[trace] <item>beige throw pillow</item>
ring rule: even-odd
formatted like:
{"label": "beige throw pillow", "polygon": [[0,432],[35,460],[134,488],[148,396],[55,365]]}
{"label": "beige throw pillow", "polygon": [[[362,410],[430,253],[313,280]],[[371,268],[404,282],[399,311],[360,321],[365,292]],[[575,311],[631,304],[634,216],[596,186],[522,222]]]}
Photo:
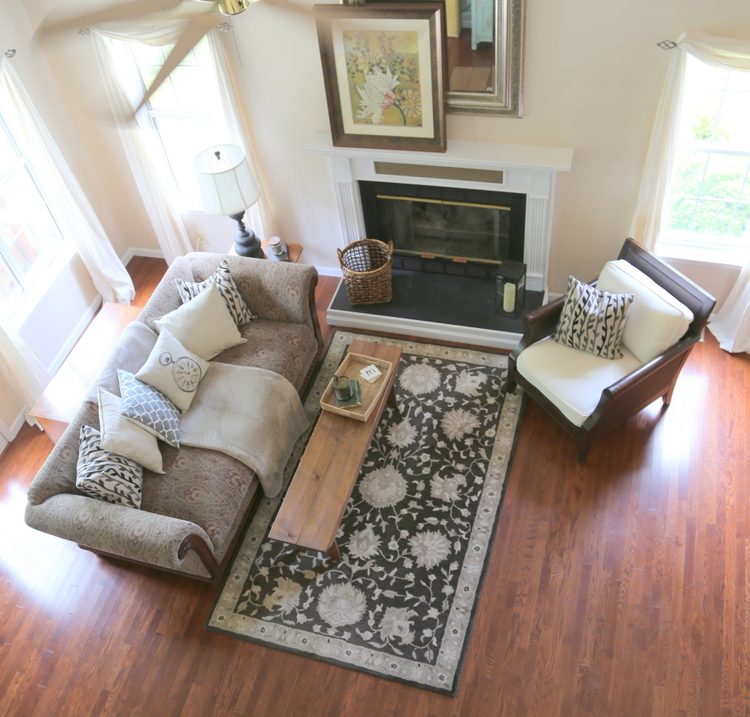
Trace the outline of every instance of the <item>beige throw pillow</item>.
{"label": "beige throw pillow", "polygon": [[145,364],[135,375],[137,379],[157,389],[174,403],[183,412],[189,408],[193,400],[199,383],[205,375],[211,364],[190,351],[168,330],[164,329],[160,334]]}
{"label": "beige throw pillow", "polygon": [[151,471],[163,474],[163,463],[156,436],[121,414],[121,398],[99,387],[97,391],[99,407],[100,443],[102,449],[132,460]]}
{"label": "beige throw pillow", "polygon": [[185,347],[205,360],[210,360],[226,349],[247,342],[241,335],[216,284],[212,284],[193,299],[153,322],[158,330],[168,329]]}

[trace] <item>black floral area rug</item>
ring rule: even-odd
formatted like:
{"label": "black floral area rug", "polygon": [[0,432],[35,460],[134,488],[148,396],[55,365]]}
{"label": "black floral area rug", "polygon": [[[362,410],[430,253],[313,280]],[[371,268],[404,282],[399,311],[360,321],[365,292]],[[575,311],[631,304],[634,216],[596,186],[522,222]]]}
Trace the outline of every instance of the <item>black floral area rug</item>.
{"label": "black floral area rug", "polygon": [[[396,380],[397,411],[387,407],[370,446],[336,538],[342,559],[338,564],[325,554],[301,551],[266,536],[281,499],[263,500],[249,527],[207,626],[261,643],[450,694],[454,689],[502,495],[503,485],[512,450],[521,406],[520,394],[505,395],[507,357],[470,350],[337,332],[304,407],[312,418],[317,415],[320,396],[353,338],[400,344],[403,353]],[[302,440],[288,466],[289,480],[304,445]]]}

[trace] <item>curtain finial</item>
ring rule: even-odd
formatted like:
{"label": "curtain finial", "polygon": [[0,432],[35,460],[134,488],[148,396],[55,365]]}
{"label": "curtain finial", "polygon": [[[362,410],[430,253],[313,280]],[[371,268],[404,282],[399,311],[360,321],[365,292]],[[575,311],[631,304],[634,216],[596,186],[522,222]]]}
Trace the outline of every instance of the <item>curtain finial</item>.
{"label": "curtain finial", "polygon": [[677,47],[677,43],[671,40],[663,40],[655,44],[661,49],[664,50],[669,50],[673,49]]}
{"label": "curtain finial", "polygon": [[16,54],[16,50],[12,48],[5,50],[4,54],[6,58],[13,58]]}

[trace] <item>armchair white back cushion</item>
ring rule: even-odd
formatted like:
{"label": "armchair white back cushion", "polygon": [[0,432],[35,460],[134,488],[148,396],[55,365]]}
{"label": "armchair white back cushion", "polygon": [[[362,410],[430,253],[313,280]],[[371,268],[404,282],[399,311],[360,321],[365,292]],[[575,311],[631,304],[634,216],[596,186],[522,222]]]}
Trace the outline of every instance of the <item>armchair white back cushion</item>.
{"label": "armchair white back cushion", "polygon": [[629,262],[621,259],[607,262],[599,276],[597,287],[603,291],[621,293],[632,293],[634,298],[623,334],[622,343],[644,364],[676,343],[685,333],[694,317],[692,311]]}

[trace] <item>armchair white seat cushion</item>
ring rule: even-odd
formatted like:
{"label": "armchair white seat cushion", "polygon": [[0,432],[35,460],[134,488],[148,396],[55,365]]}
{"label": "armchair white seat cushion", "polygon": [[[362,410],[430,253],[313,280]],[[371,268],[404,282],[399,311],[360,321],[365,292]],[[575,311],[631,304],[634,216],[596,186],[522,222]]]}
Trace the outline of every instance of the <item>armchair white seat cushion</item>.
{"label": "armchair white seat cushion", "polygon": [[623,333],[622,343],[644,363],[650,360],[676,343],[686,332],[694,317],[691,310],[640,270],[624,259],[619,259],[606,263],[598,279],[597,288],[602,291],[633,294],[634,298]]}
{"label": "armchair white seat cushion", "polygon": [[539,390],[574,426],[581,426],[597,407],[603,390],[639,367],[643,363],[628,348],[622,346],[623,357],[619,359],[609,359],[563,345],[548,337],[527,347],[518,355],[516,368],[519,373]]}

